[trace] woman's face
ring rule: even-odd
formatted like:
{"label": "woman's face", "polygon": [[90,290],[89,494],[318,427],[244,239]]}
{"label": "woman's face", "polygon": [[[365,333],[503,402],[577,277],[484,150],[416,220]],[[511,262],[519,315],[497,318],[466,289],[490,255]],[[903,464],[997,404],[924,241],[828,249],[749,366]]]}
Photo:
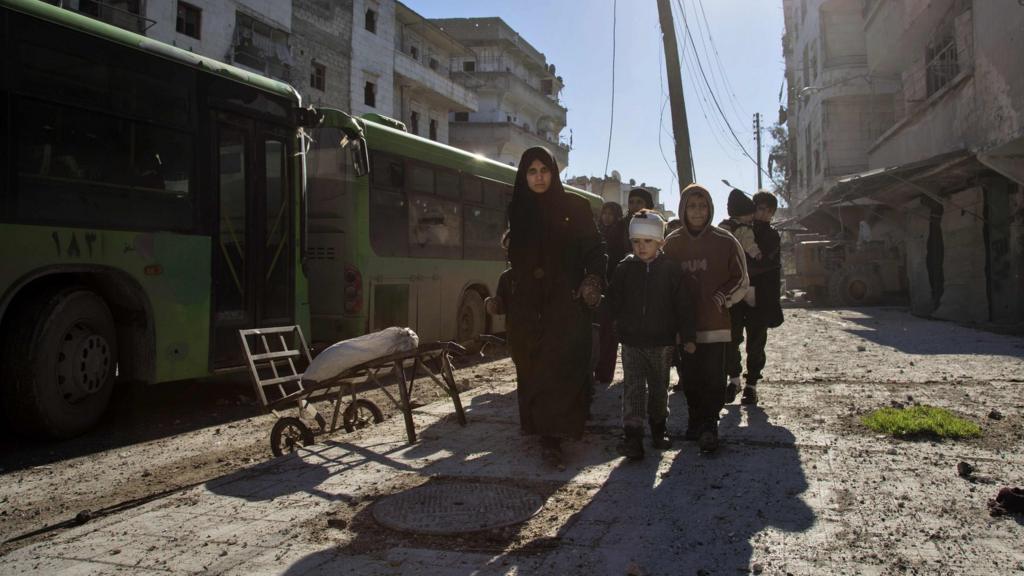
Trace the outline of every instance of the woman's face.
{"label": "woman's face", "polygon": [[607,227],[612,225],[615,221],[615,216],[613,212],[610,208],[606,208],[602,210],[600,217],[602,225]]}
{"label": "woman's face", "polygon": [[545,193],[549,188],[551,184],[552,175],[550,170],[547,165],[540,160],[534,160],[528,168],[526,176],[528,185],[531,191],[538,194]]}

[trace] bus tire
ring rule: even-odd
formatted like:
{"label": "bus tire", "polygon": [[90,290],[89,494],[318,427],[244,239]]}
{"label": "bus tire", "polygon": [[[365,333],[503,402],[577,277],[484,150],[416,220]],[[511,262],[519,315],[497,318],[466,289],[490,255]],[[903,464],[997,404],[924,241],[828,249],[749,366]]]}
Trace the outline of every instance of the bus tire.
{"label": "bus tire", "polygon": [[371,401],[366,399],[356,399],[349,404],[344,411],[343,416],[343,426],[346,431],[350,433],[356,430],[362,429],[383,421],[383,414],[379,407]]}
{"label": "bus tire", "polygon": [[117,362],[117,343],[115,325],[109,309],[102,298],[90,290],[78,286],[43,293],[28,301],[11,320],[7,342],[3,352],[3,402],[7,419],[13,430],[23,434],[41,435],[61,439],[80,435],[95,425],[108,406],[113,389]]}
{"label": "bus tire", "polygon": [[469,289],[464,292],[460,303],[457,316],[457,339],[459,343],[468,343],[485,332],[486,328],[486,316],[483,299],[477,290]]}

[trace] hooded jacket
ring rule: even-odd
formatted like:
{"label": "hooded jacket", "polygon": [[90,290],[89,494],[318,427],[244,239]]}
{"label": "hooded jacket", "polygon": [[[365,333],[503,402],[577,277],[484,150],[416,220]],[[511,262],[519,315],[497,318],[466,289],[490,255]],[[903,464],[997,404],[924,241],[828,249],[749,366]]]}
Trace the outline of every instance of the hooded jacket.
{"label": "hooded jacket", "polygon": [[[664,254],[681,266],[685,282],[696,304],[696,342],[701,343],[731,342],[731,322],[728,308],[743,299],[749,285],[744,253],[738,241],[728,232],[711,224],[714,217],[714,207],[709,191],[698,185],[692,184],[683,191],[679,207],[679,213],[684,222],[684,226],[670,234],[664,247]],[[693,233],[686,224],[686,205],[697,196],[705,198],[710,209],[705,227]]]}

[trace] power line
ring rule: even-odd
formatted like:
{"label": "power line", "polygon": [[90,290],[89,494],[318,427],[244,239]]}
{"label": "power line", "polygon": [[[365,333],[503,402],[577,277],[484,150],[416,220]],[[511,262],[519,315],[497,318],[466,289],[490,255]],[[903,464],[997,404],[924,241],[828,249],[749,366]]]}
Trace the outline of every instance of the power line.
{"label": "power line", "polygon": [[606,161],[603,173],[604,177],[608,175],[608,168],[612,143],[612,138],[614,122],[615,86],[616,42],[617,12],[617,0],[613,0],[613,30],[612,37],[611,88],[611,105],[609,127],[608,145],[606,156]]}
{"label": "power line", "polygon": [[[706,95],[706,91],[701,83],[697,81],[696,73],[694,72],[695,66],[689,63],[695,58],[687,51],[683,50],[683,59],[684,67],[689,76],[690,84],[693,88],[697,97],[698,105],[716,143],[722,152],[731,160],[735,160],[730,151],[729,147],[726,143],[728,136],[723,138],[719,136],[719,132],[725,133],[725,128],[721,119],[712,112],[709,117],[708,111],[712,107]],[[676,31],[677,35],[682,35],[682,29]]]}
{"label": "power line", "polygon": [[731,98],[734,110],[741,119],[747,116],[737,109],[740,105],[736,97],[734,89],[725,70],[711,32],[710,25],[705,12],[702,0],[697,0],[703,22],[708,34],[708,39],[711,45],[715,58],[716,63],[727,90],[727,93]]}
{"label": "power line", "polygon": [[[757,167],[757,163],[743,145],[721,107],[718,99],[710,85],[699,56],[695,54],[697,64],[702,78],[709,91],[716,108],[724,121],[730,133],[744,155]],[[683,22],[687,38],[692,49],[696,52],[696,47],[685,16]],[[764,169],[758,166],[759,169],[767,175],[769,179],[775,182],[771,175],[767,173]],[[683,12],[681,4],[681,0],[675,0],[680,6],[680,11]]]}
{"label": "power line", "polygon": [[659,50],[659,95],[664,98],[662,106],[660,111],[659,118],[658,143],[660,152],[664,162],[672,175],[673,179],[672,183],[674,189],[674,183],[677,178],[676,173],[664,152],[662,144],[662,135],[664,128],[664,112],[668,101],[668,97],[665,93],[664,86],[664,78],[662,73],[664,70],[664,57],[661,50]]}

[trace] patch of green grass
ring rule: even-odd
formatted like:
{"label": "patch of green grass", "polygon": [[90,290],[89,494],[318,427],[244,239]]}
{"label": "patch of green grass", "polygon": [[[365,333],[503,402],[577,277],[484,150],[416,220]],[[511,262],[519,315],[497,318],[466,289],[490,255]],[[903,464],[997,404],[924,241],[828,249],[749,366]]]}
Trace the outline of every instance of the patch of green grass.
{"label": "patch of green grass", "polygon": [[887,407],[875,411],[862,418],[862,422],[874,431],[902,437],[917,436],[924,435],[951,439],[977,437],[981,435],[981,428],[974,423],[954,415],[945,409],[923,405],[917,405],[904,408]]}

